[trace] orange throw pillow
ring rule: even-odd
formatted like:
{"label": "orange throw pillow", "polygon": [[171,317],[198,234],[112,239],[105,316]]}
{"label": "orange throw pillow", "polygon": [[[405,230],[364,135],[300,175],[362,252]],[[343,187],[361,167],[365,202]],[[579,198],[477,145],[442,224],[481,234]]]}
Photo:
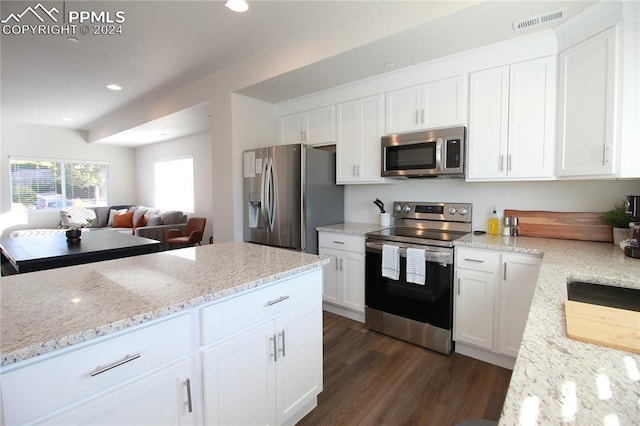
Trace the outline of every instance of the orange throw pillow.
{"label": "orange throw pillow", "polygon": [[137,221],[134,225],[133,227],[132,234],[135,234],[135,229],[139,227],[143,227],[146,226],[148,216],[145,214],[141,216],[140,216]]}
{"label": "orange throw pillow", "polygon": [[118,214],[114,216],[113,227],[116,228],[132,228],[133,226],[132,220],[133,216],[133,212],[128,212],[124,213]]}

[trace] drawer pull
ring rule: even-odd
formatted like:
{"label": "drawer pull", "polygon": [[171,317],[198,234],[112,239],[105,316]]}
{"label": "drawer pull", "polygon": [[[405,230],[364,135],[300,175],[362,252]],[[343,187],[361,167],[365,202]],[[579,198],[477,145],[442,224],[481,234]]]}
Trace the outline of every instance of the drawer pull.
{"label": "drawer pull", "polygon": [[269,301],[266,304],[266,306],[271,306],[281,302],[290,298],[289,294],[284,296],[278,297],[277,299]]}
{"label": "drawer pull", "polygon": [[341,244],[343,245],[346,243],[342,241],[335,241],[334,239],[333,243],[337,244]]}
{"label": "drawer pull", "polygon": [[465,258],[464,260],[470,262],[480,263],[484,263],[484,260],[481,260],[469,258]]}
{"label": "drawer pull", "polygon": [[187,402],[188,412],[191,413],[193,412],[192,402],[191,387],[190,380],[188,377],[185,382],[186,389],[187,393]]}
{"label": "drawer pull", "polygon": [[122,359],[104,367],[97,367],[95,371],[90,374],[91,378],[92,377],[96,376],[109,370],[117,367],[141,357],[141,354],[136,354],[132,355],[127,355]]}

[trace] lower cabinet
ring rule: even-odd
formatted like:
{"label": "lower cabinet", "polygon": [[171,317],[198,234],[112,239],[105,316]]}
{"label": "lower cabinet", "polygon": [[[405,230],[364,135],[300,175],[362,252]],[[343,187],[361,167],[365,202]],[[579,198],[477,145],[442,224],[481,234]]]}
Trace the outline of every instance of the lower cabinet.
{"label": "lower cabinet", "polygon": [[357,321],[364,322],[364,296],[365,244],[363,236],[351,235],[329,232],[319,232],[319,254],[330,257],[330,263],[324,266],[323,277],[323,297],[325,310],[350,318]]}
{"label": "lower cabinet", "polygon": [[316,300],[266,323],[261,324],[203,351],[204,408],[205,424],[282,424],[300,420],[293,417],[306,406],[315,405],[316,397],[322,389],[322,321],[321,300]]}
{"label": "lower cabinet", "polygon": [[533,255],[515,254],[489,250],[466,248],[456,248],[456,287],[454,309],[454,337],[457,352],[511,369],[515,361],[523,335],[540,268],[541,258]]}

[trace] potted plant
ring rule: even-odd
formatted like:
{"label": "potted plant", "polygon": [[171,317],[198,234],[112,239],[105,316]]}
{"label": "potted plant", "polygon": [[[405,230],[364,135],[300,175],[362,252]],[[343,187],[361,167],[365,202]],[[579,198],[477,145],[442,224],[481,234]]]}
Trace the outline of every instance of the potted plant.
{"label": "potted plant", "polygon": [[626,214],[626,205],[623,200],[615,205],[614,209],[603,213],[603,217],[606,223],[613,227],[613,242],[617,245],[623,240],[630,238],[630,231],[629,224],[632,222],[638,221],[639,219]]}

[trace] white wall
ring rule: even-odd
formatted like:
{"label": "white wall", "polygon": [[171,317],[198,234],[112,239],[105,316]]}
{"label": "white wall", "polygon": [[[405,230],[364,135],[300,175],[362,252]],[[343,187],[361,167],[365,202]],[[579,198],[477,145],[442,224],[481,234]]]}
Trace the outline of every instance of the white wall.
{"label": "white wall", "polygon": [[411,179],[383,185],[354,185],[346,186],[345,197],[345,221],[372,223],[377,223],[380,216],[374,213],[378,210],[372,203],[377,197],[384,202],[386,210],[390,212],[393,201],[460,202],[473,202],[473,230],[487,230],[487,223],[494,205],[501,218],[505,209],[562,211],[575,212],[600,212],[612,209],[616,203],[629,194],[640,194],[640,180],[521,182],[470,183],[460,179]]}
{"label": "white wall", "polygon": [[138,204],[149,206],[155,206],[155,199],[154,164],[158,161],[164,161],[192,155],[194,162],[194,212],[185,212],[191,216],[204,217],[208,220],[203,242],[207,243],[213,234],[213,203],[211,153],[211,135],[210,130],[192,135],[146,146],[136,148],[136,177],[138,197]]}
{"label": "white wall", "polygon": [[109,191],[109,205],[136,203],[135,151],[131,148],[87,144],[85,132],[54,127],[15,123],[2,121],[0,152],[0,209],[1,213],[0,230],[5,234],[13,229],[43,227],[49,227],[51,212],[45,213],[36,211],[20,214],[11,214],[11,208],[9,156],[42,159],[105,161],[109,163],[110,182]]}

